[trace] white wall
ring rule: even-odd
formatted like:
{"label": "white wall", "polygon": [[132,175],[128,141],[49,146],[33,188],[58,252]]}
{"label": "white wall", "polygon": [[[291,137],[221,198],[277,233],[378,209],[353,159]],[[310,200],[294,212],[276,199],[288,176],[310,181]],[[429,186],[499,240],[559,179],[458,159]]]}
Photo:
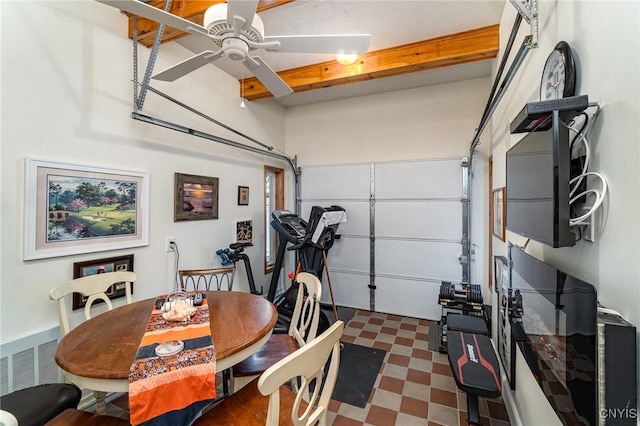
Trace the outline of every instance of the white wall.
{"label": "white wall", "polygon": [[[285,162],[237,150],[209,141],[130,119],[132,109],[132,42],[127,39],[127,18],[115,9],[90,0],[72,1],[30,1],[0,2],[2,39],[1,54],[2,65],[1,166],[2,180],[1,261],[1,342],[7,341],[58,326],[56,304],[48,299],[49,289],[72,278],[74,262],[133,253],[137,279],[133,299],[148,298],[172,288],[174,256],[164,252],[165,236],[175,236],[180,250],[180,268],[203,267],[217,264],[216,249],[228,246],[233,237],[232,224],[236,218],[252,218],[258,230],[263,220],[262,188],[264,163],[287,169]],[[24,166],[25,157],[146,171],[150,173],[150,243],[147,247],[23,262]],[[249,104],[243,111],[239,107],[239,88],[236,80],[211,65],[173,83],[151,83],[157,88],[214,118],[267,144],[284,149],[284,110],[272,101]],[[174,172],[219,177],[219,220],[173,222]],[[150,93],[147,97],[143,113],[244,143],[242,139]],[[190,53],[174,43],[161,46],[156,68],[161,69],[188,57]],[[263,232],[256,232],[255,246],[247,251],[253,260],[257,284],[269,283],[262,273]],[[237,185],[250,186],[250,206],[237,206]],[[140,46],[139,79],[143,76],[150,50]],[[240,267],[238,289],[247,289],[244,269]]]}
{"label": "white wall", "polygon": [[490,81],[484,78],[453,83],[449,83],[322,103],[289,108],[286,115],[286,130],[287,148],[297,154],[301,165],[313,165],[381,161],[460,157],[467,156],[474,129],[478,125],[490,87]]}
{"label": "white wall", "polygon": [[[640,49],[639,36],[640,4],[636,1],[542,1],[540,5],[540,46],[530,52],[507,94],[494,115],[491,125],[495,136],[491,144],[494,168],[493,183],[496,188],[505,185],[505,153],[522,135],[510,135],[507,130],[509,123],[527,102],[539,100],[538,93],[542,69],[546,58],[558,41],[563,40],[570,44],[577,58],[578,82],[576,94],[589,94],[589,100],[598,102],[603,108],[589,137],[593,156],[590,170],[605,174],[609,184],[608,197],[597,216],[596,243],[580,241],[575,247],[556,249],[531,241],[527,248],[528,252],[549,263],[596,286],[599,301],[607,307],[618,311],[635,326],[640,326],[640,267],[640,241],[639,192],[640,174],[638,170],[640,129],[638,122],[640,93],[638,53]],[[515,399],[523,424],[556,424],[558,420],[534,381],[526,377],[527,367],[520,355],[518,359]],[[515,9],[507,2],[501,24],[501,44],[503,50],[515,17]],[[494,255],[507,255],[507,244],[493,238]],[[515,43],[519,44],[529,28],[524,22]],[[508,232],[508,239],[520,245],[524,244],[524,239]]]}

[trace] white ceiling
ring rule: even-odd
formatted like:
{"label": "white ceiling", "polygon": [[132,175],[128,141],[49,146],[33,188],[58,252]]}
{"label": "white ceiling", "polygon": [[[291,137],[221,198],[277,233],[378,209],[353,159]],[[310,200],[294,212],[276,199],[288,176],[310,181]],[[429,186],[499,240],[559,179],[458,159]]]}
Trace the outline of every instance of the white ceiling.
{"label": "white ceiling", "polygon": [[[260,13],[267,36],[307,34],[372,34],[369,52],[500,23],[506,0],[297,0],[292,2]],[[485,76],[490,74],[492,60],[487,60],[439,69],[408,74],[341,86],[292,94],[275,100],[286,107],[422,86]],[[289,69],[335,59],[334,55],[266,52],[262,51],[255,52],[276,71]],[[211,41],[201,36],[189,36],[176,41],[193,52],[198,53],[213,47]],[[250,72],[227,58],[222,58],[216,61],[217,66],[237,78],[251,76]]]}

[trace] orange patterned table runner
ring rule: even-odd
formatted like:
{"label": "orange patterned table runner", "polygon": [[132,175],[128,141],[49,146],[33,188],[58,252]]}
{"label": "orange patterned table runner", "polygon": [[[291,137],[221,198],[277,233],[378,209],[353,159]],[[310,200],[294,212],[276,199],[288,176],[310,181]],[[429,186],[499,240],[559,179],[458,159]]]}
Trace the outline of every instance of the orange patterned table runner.
{"label": "orange patterned table runner", "polygon": [[[202,305],[193,307],[195,311],[188,321],[168,321],[163,318],[163,310],[154,308],[149,319],[146,330],[129,373],[129,386],[130,420],[133,425],[189,425],[200,415],[202,410],[216,398],[215,376],[216,370],[216,358],[210,330],[208,305],[205,298]],[[171,353],[171,349],[179,344],[177,351],[183,343],[183,349],[173,355],[157,356],[156,349],[160,345],[158,353],[165,354]]]}

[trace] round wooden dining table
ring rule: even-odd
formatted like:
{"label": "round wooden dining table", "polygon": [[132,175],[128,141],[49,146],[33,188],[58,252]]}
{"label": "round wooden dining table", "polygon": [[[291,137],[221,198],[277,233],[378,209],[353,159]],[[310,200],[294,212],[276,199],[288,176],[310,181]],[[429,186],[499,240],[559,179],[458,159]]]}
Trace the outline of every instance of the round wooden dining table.
{"label": "round wooden dining table", "polygon": [[[127,392],[129,383],[129,371],[144,333],[154,305],[155,298],[137,302],[108,311],[83,322],[64,336],[56,348],[55,361],[63,371],[68,380],[79,386],[96,391],[111,392]],[[209,309],[211,334],[216,353],[216,371],[222,371],[231,367],[249,356],[260,348],[269,338],[277,319],[277,312],[272,303],[261,297],[247,293],[231,291],[205,292]]]}

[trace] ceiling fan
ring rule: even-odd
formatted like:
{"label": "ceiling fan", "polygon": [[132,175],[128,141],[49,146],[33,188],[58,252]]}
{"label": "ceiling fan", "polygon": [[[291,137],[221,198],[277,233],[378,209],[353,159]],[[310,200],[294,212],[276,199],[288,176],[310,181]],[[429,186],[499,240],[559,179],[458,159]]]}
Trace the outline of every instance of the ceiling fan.
{"label": "ceiling fan", "polygon": [[230,0],[226,3],[215,4],[205,11],[203,25],[197,24],[137,0],[95,0],[97,1],[192,34],[209,38],[215,46],[215,50],[207,50],[156,74],[152,78],[164,81],[173,81],[193,71],[222,57],[240,62],[253,73],[258,80],[276,97],[281,97],[294,92],[278,75],[274,70],[259,57],[250,53],[258,49],[276,52],[309,53],[362,54],[367,51],[370,41],[370,34],[338,35],[303,35],[265,36],[262,19],[255,13],[260,0]]}

